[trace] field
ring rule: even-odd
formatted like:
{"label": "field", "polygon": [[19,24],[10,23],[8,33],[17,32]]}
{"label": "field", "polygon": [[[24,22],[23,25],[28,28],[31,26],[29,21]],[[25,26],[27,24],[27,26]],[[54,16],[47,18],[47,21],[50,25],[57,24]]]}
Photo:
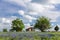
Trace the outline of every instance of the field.
{"label": "field", "polygon": [[60,40],[60,32],[0,32],[0,40]]}

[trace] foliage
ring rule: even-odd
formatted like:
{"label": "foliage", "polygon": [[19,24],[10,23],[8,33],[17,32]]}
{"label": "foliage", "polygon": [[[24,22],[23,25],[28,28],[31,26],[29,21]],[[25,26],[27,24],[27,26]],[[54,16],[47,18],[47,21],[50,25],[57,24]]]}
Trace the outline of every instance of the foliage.
{"label": "foliage", "polygon": [[3,29],[3,32],[7,32],[7,29]]}
{"label": "foliage", "polygon": [[45,31],[43,30],[50,28],[50,21],[47,17],[41,16],[43,17],[39,17],[36,22],[34,26],[34,28],[38,28],[39,29],[43,32]]}
{"label": "foliage", "polygon": [[56,25],[57,26],[53,29],[56,31],[60,30],[58,29],[60,28]]}
{"label": "foliage", "polygon": [[23,21],[22,23],[22,20],[21,20],[17,18],[17,19],[12,21],[12,27],[11,31],[15,31],[13,30],[17,31],[15,32],[22,31],[24,27]]}

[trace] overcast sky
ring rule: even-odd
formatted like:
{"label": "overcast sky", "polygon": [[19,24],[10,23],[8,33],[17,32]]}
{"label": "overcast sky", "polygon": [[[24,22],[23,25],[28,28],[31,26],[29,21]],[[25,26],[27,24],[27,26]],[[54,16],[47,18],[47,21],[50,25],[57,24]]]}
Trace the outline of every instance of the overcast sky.
{"label": "overcast sky", "polygon": [[51,21],[50,21],[52,26],[53,26],[51,30],[53,30],[53,29],[55,25],[59,25],[60,27],[60,0],[0,0],[0,30],[2,30],[4,28],[10,29],[11,27],[11,21],[17,18],[19,18],[23,20],[25,27],[26,28],[27,28],[31,25],[35,23],[36,19],[41,16],[45,16],[51,19]]}

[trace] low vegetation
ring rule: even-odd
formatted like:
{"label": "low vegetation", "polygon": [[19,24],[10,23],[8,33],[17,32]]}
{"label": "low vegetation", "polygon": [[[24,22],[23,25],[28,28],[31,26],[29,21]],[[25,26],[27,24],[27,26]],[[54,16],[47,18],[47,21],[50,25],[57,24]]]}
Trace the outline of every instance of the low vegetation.
{"label": "low vegetation", "polygon": [[[10,33],[2,33],[3,36],[0,35],[0,40],[60,40],[60,32],[55,32],[53,33],[53,32],[16,32],[15,33],[13,32],[12,33],[10,32]],[[1,34],[1,33],[0,33]],[[59,34],[58,34],[59,33]],[[4,35],[3,34],[4,34]]]}

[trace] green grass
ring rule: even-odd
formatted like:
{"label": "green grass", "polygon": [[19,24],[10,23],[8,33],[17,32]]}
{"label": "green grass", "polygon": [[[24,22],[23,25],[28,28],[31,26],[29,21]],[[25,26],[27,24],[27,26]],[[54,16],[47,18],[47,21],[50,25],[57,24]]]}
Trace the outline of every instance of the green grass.
{"label": "green grass", "polygon": [[[60,37],[50,37],[52,38],[44,37],[40,37],[36,36],[34,37],[32,38],[34,39],[25,37],[23,39],[19,39],[22,40],[60,40]],[[0,38],[0,40],[19,40],[18,38]]]}
{"label": "green grass", "polygon": [[[22,34],[28,33],[29,34],[33,34],[34,35],[33,38],[30,38],[24,37],[21,39],[20,40],[60,40],[60,35],[59,37],[60,33],[60,32],[0,32],[0,34],[14,34],[12,33],[19,34],[17,33],[24,35]],[[17,37],[13,38],[10,36],[6,37],[0,37],[0,40],[19,40],[19,37],[20,36],[15,36]],[[47,37],[43,37],[36,35],[39,34],[51,34],[55,36],[49,37],[51,38]]]}

